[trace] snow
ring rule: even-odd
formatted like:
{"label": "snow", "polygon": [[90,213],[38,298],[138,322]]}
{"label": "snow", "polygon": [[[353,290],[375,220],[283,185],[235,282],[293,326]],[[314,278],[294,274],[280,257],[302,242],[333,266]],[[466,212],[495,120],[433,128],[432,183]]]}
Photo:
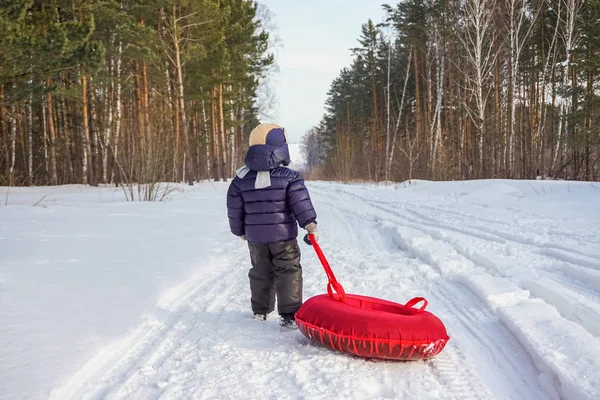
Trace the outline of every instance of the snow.
{"label": "snow", "polygon": [[[311,343],[298,332],[280,332],[274,312],[265,323],[251,319],[247,272],[250,267],[247,246],[228,232],[225,205],[226,183],[202,183],[192,187],[180,185],[168,201],[160,203],[126,203],[121,189],[78,186],[21,188],[1,189],[0,227],[0,399],[282,398],[549,399],[600,399],[600,187],[578,182],[485,180],[464,182],[418,182],[389,185],[308,183],[319,217],[322,247],[345,291],[403,302],[419,295],[428,298],[430,310],[446,324],[451,340],[443,353],[430,360],[408,363],[365,360],[327,350]],[[311,248],[301,243],[305,299],[325,291],[326,277]]]}
{"label": "snow", "polygon": [[533,295],[542,299],[556,308],[558,312],[566,318],[576,322],[596,337],[600,337],[600,304],[589,300],[585,296],[565,287],[559,283],[547,278],[539,278],[541,279],[527,281],[523,282],[523,286],[528,288]]}
{"label": "snow", "polygon": [[550,375],[556,375],[563,398],[570,399],[587,399],[592,400],[600,398],[600,387],[598,383],[600,372],[600,348],[597,340],[580,326],[561,318],[556,309],[542,301],[526,300],[515,306],[499,310],[499,317],[520,340],[541,369],[547,369]]}
{"label": "snow", "polygon": [[474,273],[469,275],[462,275],[459,279],[464,285],[481,299],[487,303],[489,307],[494,308],[505,306],[513,306],[529,298],[529,291],[523,290],[511,282],[503,278],[496,277],[483,273]]}

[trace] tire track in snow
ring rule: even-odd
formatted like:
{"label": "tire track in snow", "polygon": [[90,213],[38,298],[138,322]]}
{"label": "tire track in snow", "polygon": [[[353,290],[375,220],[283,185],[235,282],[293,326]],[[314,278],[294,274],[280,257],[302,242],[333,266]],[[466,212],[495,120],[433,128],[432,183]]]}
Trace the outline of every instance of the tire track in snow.
{"label": "tire track in snow", "polygon": [[[191,291],[180,297],[181,301],[176,302],[176,306],[169,311],[176,314],[176,320],[168,326],[164,333],[141,357],[137,358],[132,366],[125,369],[122,379],[109,390],[108,398],[129,399],[143,387],[146,391],[154,391],[161,394],[165,391],[174,383],[178,383],[181,377],[167,371],[176,366],[186,353],[182,349],[191,341],[201,342],[205,333],[210,332],[212,325],[219,325],[222,315],[221,311],[225,308],[232,293],[240,292],[238,287],[231,287],[230,282],[239,282],[231,277],[240,273],[236,269],[230,270],[226,271],[209,280],[193,286]],[[229,259],[224,259],[223,265],[240,265],[242,261],[233,262]],[[198,312],[203,312],[204,316],[209,316],[209,318],[199,318]],[[197,302],[200,297],[202,302]]]}
{"label": "tire track in snow", "polygon": [[[506,261],[494,261],[487,256],[479,253],[469,251],[455,241],[451,241],[439,235],[432,235],[436,239],[448,244],[460,254],[477,265],[485,268],[496,273],[500,273],[504,277],[509,277],[515,280],[520,287],[532,291],[533,295],[541,298],[549,304],[555,306],[563,317],[582,326],[592,334],[598,337],[600,332],[600,314],[597,302],[591,302],[581,298],[580,294],[586,294],[597,300],[598,293],[574,282],[566,279],[558,279],[558,274],[550,273],[550,279],[564,286],[563,288],[548,283],[543,286],[539,283],[542,276],[535,279],[529,279],[525,276],[516,276],[517,274],[508,272],[505,266]],[[569,261],[573,264],[589,268],[596,269],[596,264],[580,257],[569,256],[562,251],[551,249],[541,249],[539,254]],[[576,289],[579,293],[572,293],[566,286]],[[539,270],[540,275],[546,275],[543,270]],[[421,229],[422,233],[426,231]]]}
{"label": "tire track in snow", "polygon": [[[455,211],[412,203],[400,204],[363,197],[348,191],[339,191],[382,210],[402,218],[410,222],[472,236],[477,238],[499,243],[512,242],[518,245],[530,245],[539,249],[543,254],[552,256],[562,261],[574,261],[575,264],[589,266],[600,270],[600,255],[596,253],[579,249],[575,250],[567,246],[540,238],[535,232],[530,232],[531,236],[523,236],[475,223],[481,219],[479,217]],[[578,235],[578,242],[588,243],[589,248],[600,248],[600,243]],[[447,216],[454,215],[454,221],[448,221],[448,218],[444,218],[444,222],[440,222],[440,216]],[[482,219],[489,224],[503,224],[502,222],[486,219]],[[435,210],[433,215],[421,211],[428,208]],[[465,219],[469,220],[470,224],[465,224]],[[397,211],[397,207],[401,209],[401,213]]]}
{"label": "tire track in snow", "polygon": [[466,356],[455,346],[449,346],[445,351],[444,357],[439,357],[425,361],[432,374],[436,376],[440,380],[455,399],[476,400],[490,398],[494,398],[485,385],[480,380],[475,383],[470,371],[464,368],[457,368],[463,361]]}
{"label": "tire track in snow", "polygon": [[[546,399],[547,395],[536,380],[540,372],[521,345],[511,333],[483,303],[468,291],[455,284],[447,282],[435,282],[433,286],[432,297],[442,304],[441,308],[446,308],[446,314],[455,318],[449,318],[447,324],[460,334],[455,339],[461,342],[461,348],[469,349],[468,353],[477,361],[475,365],[496,365],[495,373],[491,373],[491,377],[484,379],[495,394],[502,393],[501,397],[507,396],[514,399]],[[446,304],[453,304],[453,307],[447,307]],[[463,308],[456,306],[463,303]]]}
{"label": "tire track in snow", "polygon": [[[424,206],[411,204],[409,208],[402,206],[403,213],[382,205],[376,205],[375,207],[396,217],[393,222],[419,230],[451,245],[461,254],[480,266],[508,276],[488,257],[477,253],[473,254],[466,253],[463,248],[454,241],[451,242],[434,229],[427,229],[422,226],[435,228],[468,236],[475,240],[480,239],[487,240],[487,246],[493,248],[508,241],[512,243],[509,248],[511,252],[520,251],[525,254],[531,255],[535,253],[546,257],[537,257],[541,262],[550,257],[566,265],[559,266],[564,274],[581,283],[570,282],[569,286],[579,289],[580,293],[597,298],[600,294],[600,261],[593,256],[589,252],[573,250],[565,246],[529,237],[524,238],[516,235],[495,230],[485,226],[477,225],[467,225],[470,229],[457,228],[455,225],[465,225],[463,220],[454,221],[454,225],[450,225],[448,220],[442,217],[446,214],[444,209],[438,208],[436,216],[426,215],[415,211],[411,208],[420,208]],[[566,285],[567,279],[559,278],[555,271],[543,271],[543,268],[533,268],[541,274]],[[349,192],[344,192],[361,200],[368,203],[370,200]],[[472,220],[478,218],[463,213],[462,216]],[[389,202],[375,201],[376,203],[391,205]],[[497,247],[494,249],[501,252],[507,250]],[[423,222],[419,224],[419,218],[425,218]],[[453,210],[450,214],[461,214]],[[479,229],[483,233],[472,233]],[[434,222],[440,219],[445,222]],[[531,252],[531,246],[536,250]]]}
{"label": "tire track in snow", "polygon": [[[535,232],[529,231],[529,235],[525,236],[490,227],[489,225],[496,225],[501,224],[508,228],[510,225],[497,221],[489,220],[485,220],[485,225],[479,223],[480,217],[436,208],[434,217],[429,212],[415,211],[414,209],[406,210],[420,218],[424,218],[430,221],[435,221],[436,216],[442,215],[463,214],[451,221],[445,218],[445,222],[440,224],[442,228],[447,229],[451,223],[464,225],[471,229],[480,231],[497,237],[501,239],[521,245],[530,245],[536,247],[542,254],[552,256],[560,260],[569,261],[579,265],[589,266],[596,269],[600,269],[600,259],[599,254],[579,249],[574,249],[568,246],[541,238],[538,232],[539,230]],[[571,232],[563,232],[563,236],[576,237],[578,244],[587,243],[587,247],[592,248],[599,248],[600,244],[596,241],[592,241],[588,238]],[[421,209],[427,209],[427,206],[417,205],[413,208]],[[469,225],[465,224],[465,219],[469,220]],[[524,230],[524,226],[519,226],[519,230]],[[547,230],[551,228],[550,226],[545,226]]]}
{"label": "tire track in snow", "polygon": [[[456,253],[450,244],[433,238],[425,232],[420,232],[426,236],[415,238],[408,232],[406,237],[398,238],[400,248],[425,261],[440,273],[440,277],[431,282],[431,296],[441,308],[445,308],[447,317],[447,325],[460,333],[456,339],[461,342],[461,348],[469,349],[468,354],[476,360],[475,365],[495,366],[494,379],[484,378],[489,387],[497,394],[508,387],[509,391],[501,395],[513,398],[546,398],[546,394],[539,385],[537,378],[539,371],[521,344],[502,323],[491,309],[462,285],[454,282],[455,274],[467,274],[473,272],[476,265],[469,260]],[[441,256],[437,256],[431,249],[436,249]]]}
{"label": "tire track in snow", "polygon": [[[563,316],[552,321],[555,328],[559,329],[569,343],[577,343],[577,337],[570,335],[583,327],[590,333],[597,336],[600,326],[600,320],[598,312],[598,302],[591,303],[587,300],[581,298],[582,293],[572,292],[565,288],[542,279],[524,281],[517,279],[519,286],[532,289],[533,293],[558,309]],[[555,271],[557,269],[583,282],[589,283],[587,278],[591,278],[592,287],[598,285],[597,259],[586,251],[570,251],[572,248],[559,245],[549,250],[546,242],[541,245],[537,239],[524,240],[507,237],[511,242],[515,242],[517,246],[512,246],[508,255],[516,257],[515,252],[524,254],[546,263],[547,272],[540,268],[536,273],[553,275],[551,279],[555,281],[560,274]],[[556,362],[556,356],[551,355],[553,350],[544,348],[540,353],[540,345],[543,340],[531,335],[529,326],[521,325],[507,327],[518,339],[531,355],[533,362],[542,369],[538,376],[539,381],[543,383],[545,388],[549,382],[547,397],[557,397],[557,391],[569,398],[571,392],[576,391],[579,379],[572,379],[573,373],[569,374],[569,367]],[[399,223],[406,227],[412,226],[416,230],[432,236],[457,251],[478,266],[500,274],[506,277],[506,261],[488,259],[485,254],[472,253],[469,248],[461,247],[455,237],[433,233],[427,228],[419,228],[414,225],[422,215],[416,214],[415,218],[408,218],[410,223]],[[597,293],[571,281],[565,281],[574,287],[594,298]],[[558,269],[555,260],[552,265],[547,263],[551,258],[564,261]],[[436,264],[437,260],[425,254],[426,261]],[[597,343],[593,337],[586,336],[587,344]],[[389,213],[398,217],[404,216],[396,211],[388,209]],[[558,315],[555,308],[546,305],[544,310],[551,311]],[[525,300],[520,306],[536,304],[530,300]],[[488,247],[496,247],[499,245],[487,242]],[[504,311],[503,316],[510,315],[510,311]],[[417,248],[417,256],[424,251]],[[561,356],[569,358],[568,351]],[[568,350],[580,351],[569,346]],[[515,273],[509,273],[511,277],[516,278]],[[557,354],[561,357],[559,345]],[[469,240],[477,239],[475,235]],[[501,322],[506,325],[504,317]],[[594,375],[590,375],[589,379],[592,380]],[[436,246],[430,244],[429,249]],[[442,268],[441,273],[447,272]],[[491,232],[488,228],[484,232]],[[543,330],[537,333],[544,334]],[[568,249],[566,253],[562,248]]]}
{"label": "tire track in snow", "polygon": [[[422,399],[463,398],[464,391],[455,396],[432,375],[424,363],[371,363],[324,349],[297,343],[298,333],[279,333],[277,322],[270,320],[265,323],[251,320],[246,299],[239,294],[247,291],[247,273],[237,268],[248,264],[246,249],[242,257],[224,260],[222,267],[235,272],[205,271],[209,278],[203,280],[201,274],[162,296],[159,302],[164,309],[156,311],[156,318],[162,324],[149,331],[145,322],[140,328],[141,341],[121,340],[119,354],[110,351],[104,365],[97,358],[90,362],[91,375],[79,374],[69,381],[69,387],[59,392],[55,398],[100,399],[130,399],[153,398],[170,399],[193,398],[263,398],[267,395],[273,398],[297,398],[300,392],[308,398],[338,397],[343,398],[409,398],[417,392]],[[333,252],[346,252],[338,247],[326,246]],[[320,268],[313,260],[313,265],[305,264],[306,269]],[[321,293],[325,284],[321,279],[319,286]],[[461,365],[452,365],[451,369],[459,370]],[[354,261],[361,256],[353,254]]]}
{"label": "tire track in snow", "polygon": [[[562,265],[563,273],[559,272],[547,271],[546,277],[587,297],[600,305],[600,272],[594,274],[593,271],[575,269],[570,265]],[[595,289],[593,289],[579,282],[588,282],[586,283]]]}
{"label": "tire track in snow", "polygon": [[[475,265],[483,267],[504,277],[510,278],[516,282],[518,286],[531,292],[533,296],[541,298],[547,303],[555,307],[563,317],[581,326],[596,337],[600,337],[600,304],[596,301],[590,301],[584,298],[581,293],[593,294],[594,299],[598,295],[591,290],[586,290],[584,286],[563,278],[561,282],[553,283],[557,281],[558,274],[554,273],[549,274],[551,279],[546,278],[543,270],[538,271],[538,277],[528,277],[516,272],[511,272],[506,266],[506,261],[495,261],[488,256],[465,249],[458,243],[439,237],[438,239],[453,247],[456,251],[467,259],[472,261]],[[573,292],[568,288],[569,286],[579,292]],[[539,254],[546,255],[543,251]]]}
{"label": "tire track in snow", "polygon": [[[380,212],[382,211],[387,214],[393,216],[396,220],[401,219],[403,224],[412,227],[416,229],[420,229],[424,226],[435,229],[442,229],[471,236],[482,239],[503,244],[505,240],[495,235],[471,230],[455,226],[451,226],[440,223],[438,218],[432,217],[427,217],[417,214],[414,216],[408,214],[416,214],[410,208],[413,204],[408,204],[408,207],[403,204],[399,204],[392,208],[382,205],[382,202],[374,201],[371,199],[363,197],[351,192],[340,192],[351,197],[352,197]],[[402,212],[395,211],[400,208]]]}
{"label": "tire track in snow", "polygon": [[[166,399],[193,398],[263,398],[263,396],[249,396],[245,391],[254,386],[265,387],[260,393],[268,393],[274,398],[297,398],[296,393],[302,393],[309,397],[331,397],[332,392],[343,398],[405,398],[409,392],[398,389],[398,376],[409,377],[414,381],[423,380],[413,369],[401,363],[375,364],[320,348],[295,345],[294,334],[285,333],[274,336],[271,329],[277,326],[276,322],[240,321],[241,315],[248,312],[238,312],[230,316],[221,308],[224,303],[223,292],[238,293],[246,281],[237,279],[232,287],[217,285],[202,293],[190,297],[188,304],[191,313],[205,310],[213,316],[181,339],[175,341],[181,345],[169,351],[167,359],[157,366],[145,359],[132,369],[131,378],[119,383],[108,392],[107,398],[131,398],[137,393],[142,393],[146,397],[158,397]],[[244,337],[246,342],[256,340],[260,345],[241,344]],[[240,300],[234,309],[248,306]],[[231,328],[238,326],[239,332],[231,332]],[[208,338],[204,340],[205,332],[211,332]],[[361,385],[360,381],[368,381],[369,385]],[[231,382],[231,376],[236,376],[236,382]],[[270,384],[277,380],[277,388]]]}
{"label": "tire track in snow", "polygon": [[[329,191],[315,190],[317,197],[333,207],[344,207],[350,216],[346,217],[337,210],[325,215],[324,232],[332,232],[330,240],[324,246],[327,254],[332,254],[332,261],[346,261],[350,265],[342,272],[365,277],[349,281],[349,287],[381,288],[404,297],[403,290],[416,288],[402,286],[401,280],[407,280],[443,305],[444,319],[449,318],[456,333],[445,352],[426,363],[370,363],[310,345],[299,343],[296,336],[278,334],[276,321],[258,322],[249,320],[247,300],[239,294],[246,291],[247,275],[236,267],[247,264],[246,249],[239,257],[227,258],[220,267],[238,271],[203,271],[179,288],[163,295],[152,321],[146,321],[129,337],[118,342],[105,357],[92,361],[87,372],[73,378],[64,392],[72,397],[58,396],[54,398],[156,398],[169,399],[192,398],[264,398],[267,394],[274,398],[296,398],[298,393],[315,398],[336,396],[346,398],[414,398],[416,393],[421,398],[493,398],[487,387],[497,388],[493,392],[498,398],[517,397],[501,395],[524,392],[527,386],[517,379],[514,367],[500,357],[501,365],[495,365],[487,379],[498,378],[498,384],[483,384],[475,368],[481,358],[474,357],[472,348],[486,347],[486,332],[500,331],[501,341],[514,342],[512,336],[500,327],[490,314],[467,315],[471,308],[481,309],[481,305],[466,294],[464,299],[468,306],[458,305],[455,291],[461,288],[444,276],[431,283],[432,272],[417,271],[409,275],[410,260],[385,238],[386,233],[378,224],[387,214],[375,209],[366,201],[354,202],[345,195],[339,203],[331,202]],[[305,290],[323,293],[324,282],[315,276],[306,276]],[[524,361],[522,380],[536,389],[540,385],[531,382],[530,363]],[[469,327],[485,323],[490,325],[484,333],[468,332]],[[314,260],[307,262],[304,256],[304,269],[321,270]],[[345,236],[344,245],[333,242],[340,232]],[[419,218],[414,216],[408,227],[418,228]],[[339,220],[348,222],[352,227],[343,227]],[[494,352],[477,357],[493,358]],[[475,343],[472,347],[463,344],[466,340]],[[507,388],[497,389],[503,382]],[[381,281],[385,275],[390,281]],[[430,232],[437,228],[427,227]]]}
{"label": "tire track in snow", "polygon": [[542,299],[547,303],[555,307],[562,316],[571,321],[580,325],[594,336],[600,337],[600,304],[591,302],[579,294],[548,278],[543,278],[535,280],[524,281],[522,287],[530,291],[531,294]]}
{"label": "tire track in snow", "polygon": [[[135,371],[136,366],[141,364],[168,345],[169,340],[175,341],[189,331],[175,328],[182,323],[183,314],[179,310],[186,300],[232,273],[232,271],[220,272],[218,267],[211,274],[206,271],[199,273],[179,286],[168,291],[159,301],[156,309],[151,312],[142,323],[124,337],[115,341],[104,348],[78,371],[67,383],[52,391],[49,398],[58,400],[69,399],[94,399],[110,397],[112,388],[120,386],[127,382]],[[217,259],[212,262],[218,263],[222,259]]]}
{"label": "tire track in snow", "polygon": [[[470,358],[466,360],[464,353],[454,340],[452,339],[442,354],[425,362],[429,370],[444,387],[444,398],[463,399],[487,399],[496,398],[489,390],[487,385],[483,382],[473,367]],[[359,248],[359,251],[375,265],[388,264],[391,269],[409,269],[407,265],[401,264],[410,264],[411,260],[398,251],[397,247],[392,240],[386,240],[385,231],[381,229],[379,218],[364,213],[364,207],[356,208],[336,207],[336,205],[348,203],[336,201],[340,198],[332,199],[328,197],[323,203],[329,204],[328,210],[337,217],[347,220],[351,219],[360,220],[361,229],[365,231],[374,238],[373,242],[376,252],[370,251],[371,246],[365,246],[365,242],[362,238],[348,245]],[[415,273],[413,278],[408,278],[417,286],[425,289],[418,290],[412,284],[410,289],[416,293],[422,294],[429,291],[427,280]],[[334,265],[338,266],[345,264],[334,257],[329,260]],[[431,299],[435,298],[432,292],[426,296]],[[350,253],[348,259],[359,258]],[[407,279],[403,272],[399,274],[403,280]],[[398,254],[402,254],[402,260],[397,260]],[[357,270],[355,275],[362,271]],[[388,292],[387,296],[392,295]],[[438,304],[439,302],[431,301]]]}
{"label": "tire track in snow", "polygon": [[[465,291],[443,276],[447,267],[439,264],[446,263],[452,264],[457,260],[447,259],[440,260],[423,248],[427,245],[416,246],[411,244],[398,247],[426,262],[443,275],[430,284],[429,298],[437,299],[438,308],[445,309],[446,318],[442,317],[448,326],[459,335],[450,333],[455,342],[445,350],[452,352],[452,347],[458,342],[459,349],[469,356],[475,365],[496,365],[496,373],[484,377],[485,382],[497,395],[501,393],[512,398],[535,398],[544,399],[548,396],[541,388],[537,380],[539,373],[532,360],[513,335],[498,319],[494,313],[473,296],[458,298],[457,294]],[[381,221],[381,210],[390,215],[389,210],[382,210],[356,195],[350,194],[364,204],[358,213],[357,207],[345,207],[350,203],[338,195],[328,201],[344,209],[344,211],[371,221]],[[465,368],[459,368],[452,374],[441,377],[451,386],[453,381],[460,387],[465,374]],[[457,398],[478,397],[482,392],[477,381],[471,378],[471,390],[460,394]],[[426,232],[420,230],[431,243],[435,240]],[[369,207],[378,209],[375,213],[366,211]],[[514,361],[506,353],[518,356]],[[417,229],[414,224],[408,224],[408,228]],[[432,365],[438,362],[438,358],[431,360]],[[428,286],[426,278],[420,283]],[[474,346],[480,353],[472,352]],[[332,197],[329,192],[323,196]],[[394,211],[393,215],[398,216]]]}
{"label": "tire track in snow", "polygon": [[[439,235],[435,238],[452,246],[457,252],[477,265],[514,280],[520,287],[531,291],[533,295],[542,299],[549,304],[556,307],[562,316],[571,321],[578,324],[595,336],[600,337],[600,305],[598,301],[600,294],[584,285],[568,279],[553,271],[538,270],[538,278],[523,276],[518,273],[509,272],[505,261],[497,262],[485,255],[469,251],[455,241],[451,241]],[[560,250],[543,248],[539,251],[540,255],[567,261],[576,266],[593,269],[587,272],[588,278],[592,274],[600,275],[600,273],[596,274],[598,267],[594,261],[588,261],[583,254],[579,256],[573,256]],[[542,284],[543,280],[549,278],[551,281]],[[574,280],[581,280],[577,276]],[[558,284],[551,284],[552,281]],[[572,292],[573,288],[577,292]],[[569,271],[568,267],[565,271]]]}

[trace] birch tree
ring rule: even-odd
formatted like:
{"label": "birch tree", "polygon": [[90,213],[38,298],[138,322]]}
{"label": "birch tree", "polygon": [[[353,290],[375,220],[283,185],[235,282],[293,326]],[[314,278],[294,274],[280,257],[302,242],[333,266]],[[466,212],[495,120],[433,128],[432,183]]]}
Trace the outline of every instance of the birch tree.
{"label": "birch tree", "polygon": [[[560,64],[563,70],[562,77],[562,85],[565,90],[570,87],[571,91],[576,90],[572,74],[573,51],[577,45],[579,38],[579,33],[576,29],[576,22],[582,3],[580,0],[560,0],[563,13],[562,17],[564,22],[563,28],[560,32],[560,36],[563,42],[565,55],[564,59]],[[561,170],[566,170],[568,147],[567,137],[569,130],[569,119],[574,112],[572,98],[570,92],[566,92],[561,97],[559,108],[560,122],[557,136],[558,138],[555,149],[551,169],[552,175],[557,174],[556,165],[560,150],[562,144],[562,165]],[[570,128],[575,131],[576,127],[574,126]]]}
{"label": "birch tree", "polygon": [[511,176],[513,172],[515,160],[514,151],[514,141],[516,128],[517,80],[520,70],[520,59],[533,25],[536,13],[532,21],[528,21],[528,14],[531,15],[532,11],[527,8],[527,2],[524,0],[505,0],[505,6],[507,10],[508,18],[507,28],[509,39],[508,38],[509,48],[509,75],[508,98],[510,106],[509,119],[509,125],[508,135],[505,130],[504,141],[504,146],[505,150],[503,158],[508,170],[508,175]]}
{"label": "birch tree", "polygon": [[432,48],[433,62],[435,69],[435,79],[431,80],[436,83],[435,99],[435,108],[431,119],[430,128],[430,132],[433,132],[430,142],[430,162],[432,174],[435,177],[436,168],[436,164],[438,157],[438,148],[441,136],[442,102],[444,94],[445,51],[445,44],[439,21],[433,19],[430,28],[430,44]]}
{"label": "birch tree", "polygon": [[401,98],[398,110],[396,121],[390,152],[388,155],[388,162],[386,166],[386,182],[390,179],[391,172],[393,159],[395,152],[397,139],[400,126],[403,117],[403,113],[405,106],[405,102],[407,90],[407,87],[410,75],[410,68],[411,64],[410,61],[412,57],[412,46],[410,46],[406,65],[405,70],[405,77],[403,87],[401,94]]}
{"label": "birch tree", "polygon": [[[333,170],[331,177],[338,177],[340,172],[351,170],[350,178],[384,180],[404,179],[413,175],[425,179],[467,179],[475,177],[492,177],[528,178],[535,174],[596,180],[600,174],[600,115],[599,74],[600,34],[597,25],[600,8],[599,0],[501,0],[429,1],[406,0],[394,6],[385,7],[397,46],[375,53],[377,70],[374,83],[362,53],[356,54],[352,62],[331,85],[320,137],[326,148],[321,171]],[[385,121],[379,129],[384,133],[383,148],[375,147],[375,158],[370,150],[371,124],[374,120]],[[352,168],[335,168],[335,161],[343,161],[338,144],[352,153]],[[373,168],[373,160],[385,160],[385,174],[378,176]],[[386,104],[375,111],[372,98],[374,91]],[[401,70],[396,66],[408,64],[411,68]]]}
{"label": "birch tree", "polygon": [[486,133],[486,108],[491,88],[488,83],[493,70],[494,60],[497,55],[491,43],[493,14],[496,0],[466,0],[464,4],[464,25],[460,39],[464,47],[466,59],[470,69],[466,71],[467,81],[467,88],[471,93],[474,100],[474,106],[465,105],[477,131],[477,138],[478,168],[480,177],[485,177],[484,150],[484,145]]}

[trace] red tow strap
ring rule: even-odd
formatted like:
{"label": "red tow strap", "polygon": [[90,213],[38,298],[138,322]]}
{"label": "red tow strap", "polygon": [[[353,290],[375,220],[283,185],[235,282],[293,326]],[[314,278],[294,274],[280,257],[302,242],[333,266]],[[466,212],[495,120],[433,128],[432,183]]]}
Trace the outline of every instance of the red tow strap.
{"label": "red tow strap", "polygon": [[[317,242],[314,238],[314,234],[309,234],[309,238],[311,243],[314,248],[317,255],[323,267],[328,278],[328,282],[327,289],[328,294],[335,299],[345,303],[346,301],[346,294],[341,284],[337,281],[335,276],[325,256]],[[337,296],[333,294],[334,290]]]}

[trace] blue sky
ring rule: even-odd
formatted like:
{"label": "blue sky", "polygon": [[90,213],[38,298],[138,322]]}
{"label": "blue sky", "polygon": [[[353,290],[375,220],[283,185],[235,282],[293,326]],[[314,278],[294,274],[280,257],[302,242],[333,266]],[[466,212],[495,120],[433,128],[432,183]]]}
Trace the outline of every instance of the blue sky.
{"label": "blue sky", "polygon": [[[386,0],[258,0],[269,8],[281,42],[275,51],[279,72],[270,78],[270,84],[275,93],[277,100],[274,105],[273,121],[269,118],[263,118],[263,122],[275,122],[285,127],[291,142],[298,142],[307,130],[318,123],[323,115],[326,97],[330,84],[342,68],[349,65],[352,58],[350,49],[356,47],[361,25],[370,18],[378,24],[384,16],[381,6]],[[395,4],[394,0],[387,3]]]}

